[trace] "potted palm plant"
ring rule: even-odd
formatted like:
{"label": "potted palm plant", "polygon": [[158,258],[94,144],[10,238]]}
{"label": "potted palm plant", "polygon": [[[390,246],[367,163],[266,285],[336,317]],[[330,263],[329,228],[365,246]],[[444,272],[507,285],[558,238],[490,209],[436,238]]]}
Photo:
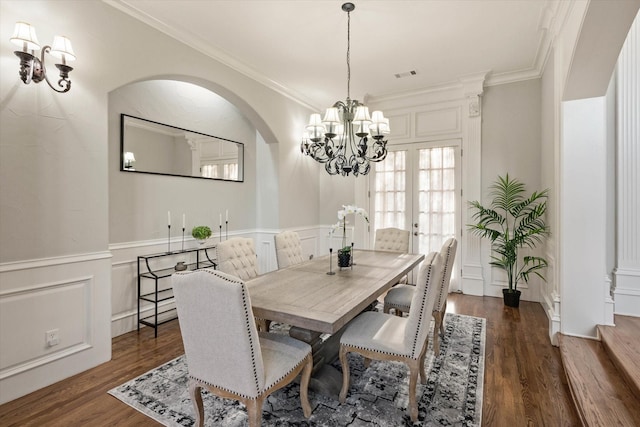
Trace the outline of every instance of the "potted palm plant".
{"label": "potted palm plant", "polygon": [[474,210],[473,217],[475,223],[468,225],[470,231],[474,234],[491,241],[493,253],[490,264],[505,271],[508,279],[508,288],[503,289],[504,304],[511,307],[518,307],[521,293],[517,288],[519,281],[528,282],[532,273],[545,280],[540,271],[548,266],[546,259],[538,256],[525,255],[521,257],[519,250],[525,248],[534,249],[549,233],[549,228],[546,224],[544,219],[548,189],[538,192],[533,192],[529,197],[525,197],[525,185],[516,179],[511,179],[507,173],[505,177],[498,176],[496,180],[490,187],[490,195],[492,199],[490,207],[485,207],[477,201],[470,202],[470,207]]}

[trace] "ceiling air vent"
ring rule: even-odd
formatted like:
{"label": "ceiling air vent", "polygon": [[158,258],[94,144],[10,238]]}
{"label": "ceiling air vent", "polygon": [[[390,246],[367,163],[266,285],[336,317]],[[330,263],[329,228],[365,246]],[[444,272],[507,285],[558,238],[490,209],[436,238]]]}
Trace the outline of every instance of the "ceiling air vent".
{"label": "ceiling air vent", "polygon": [[397,78],[403,78],[417,75],[417,71],[415,70],[411,70],[411,71],[400,73],[396,73],[395,76]]}

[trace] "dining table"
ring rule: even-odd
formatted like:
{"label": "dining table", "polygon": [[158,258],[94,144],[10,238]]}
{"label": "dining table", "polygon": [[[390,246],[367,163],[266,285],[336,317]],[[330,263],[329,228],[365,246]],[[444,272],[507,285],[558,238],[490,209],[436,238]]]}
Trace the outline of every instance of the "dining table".
{"label": "dining table", "polygon": [[338,268],[335,253],[318,257],[261,275],[246,281],[254,317],[290,326],[289,335],[311,345],[314,364],[309,388],[326,395],[337,396],[342,384],[342,374],[330,364],[338,358],[340,335],[345,326],[360,313],[374,307],[379,297],[397,283],[424,260],[424,254],[410,254],[386,251],[354,250],[350,267]]}

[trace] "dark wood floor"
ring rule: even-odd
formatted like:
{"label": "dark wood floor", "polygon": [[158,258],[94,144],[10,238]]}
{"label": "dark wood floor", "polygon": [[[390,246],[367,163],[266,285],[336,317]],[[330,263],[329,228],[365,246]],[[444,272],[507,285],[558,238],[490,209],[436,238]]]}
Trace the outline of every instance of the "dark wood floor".
{"label": "dark wood floor", "polygon": [[[548,322],[541,306],[536,303],[521,302],[519,310],[504,307],[501,299],[486,297],[476,297],[451,294],[447,311],[487,318],[485,375],[483,413],[483,426],[578,426],[579,422],[572,404],[558,349],[551,345],[547,336]],[[153,339],[153,331],[147,327],[113,339],[113,359],[109,362],[21,398],[0,406],[0,426],[154,426],[159,424],[107,394],[110,389],[182,354],[183,350],[178,323],[174,321],[160,327],[158,339]]]}

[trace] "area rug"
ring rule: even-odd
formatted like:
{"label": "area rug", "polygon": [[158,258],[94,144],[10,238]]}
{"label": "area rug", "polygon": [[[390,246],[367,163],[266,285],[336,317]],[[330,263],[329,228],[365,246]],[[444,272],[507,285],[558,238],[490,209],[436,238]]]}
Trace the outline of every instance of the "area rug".
{"label": "area rug", "polygon": [[[415,424],[411,422],[408,411],[408,368],[400,362],[372,362],[366,370],[360,356],[350,354],[351,380],[347,401],[341,405],[338,400],[308,391],[313,412],[308,420],[303,416],[299,398],[299,385],[294,383],[275,392],[264,402],[262,426],[380,426],[389,427],[418,425],[431,426],[480,426],[481,422],[485,343],[485,319],[447,313],[445,321],[446,329],[439,356],[435,358],[430,341],[425,365],[428,378],[426,385],[418,384],[419,422]],[[184,355],[109,391],[111,395],[166,426],[194,426],[195,412],[188,393],[186,359]],[[203,391],[206,426],[238,427],[247,425],[247,415],[244,406],[236,401],[219,398]],[[337,360],[333,365],[340,370],[340,364]]]}

